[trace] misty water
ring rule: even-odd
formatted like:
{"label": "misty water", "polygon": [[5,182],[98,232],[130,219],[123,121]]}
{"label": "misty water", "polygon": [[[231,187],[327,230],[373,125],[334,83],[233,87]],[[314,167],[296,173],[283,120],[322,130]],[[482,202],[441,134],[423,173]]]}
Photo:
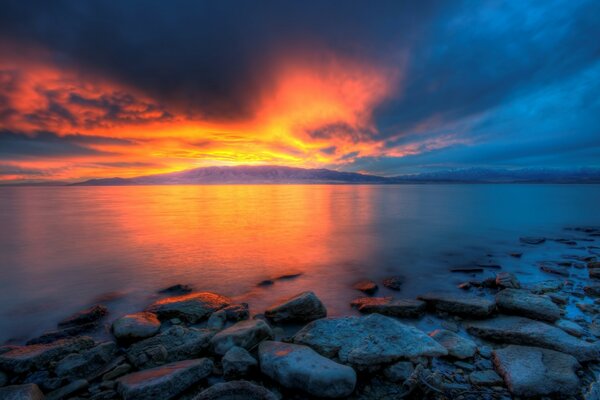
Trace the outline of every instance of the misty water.
{"label": "misty water", "polygon": [[[330,316],[354,313],[348,302],[361,294],[350,287],[362,277],[380,282],[386,276],[400,274],[407,278],[402,291],[393,293],[380,286],[379,294],[410,298],[427,291],[442,289],[456,290],[455,285],[472,277],[449,272],[449,268],[479,264],[500,264],[504,270],[521,272],[526,280],[541,277],[536,262],[570,254],[582,254],[600,244],[600,238],[588,238],[571,247],[551,240],[537,247],[519,243],[519,236],[544,236],[550,238],[581,238],[581,234],[563,228],[581,225],[600,225],[600,185],[266,185],[240,186],[50,187],[0,187],[0,343],[10,339],[18,342],[54,328],[57,321],[80,309],[101,301],[109,307],[112,319],[128,312],[138,311],[159,297],[157,290],[176,283],[190,284],[196,289],[216,292],[250,303],[251,313],[258,313],[273,302],[305,290],[314,290],[327,306]],[[269,287],[256,286],[263,280],[300,272],[297,278],[277,281]],[[508,255],[512,252],[524,252],[521,260]],[[481,278],[495,273],[490,269],[476,277]]]}

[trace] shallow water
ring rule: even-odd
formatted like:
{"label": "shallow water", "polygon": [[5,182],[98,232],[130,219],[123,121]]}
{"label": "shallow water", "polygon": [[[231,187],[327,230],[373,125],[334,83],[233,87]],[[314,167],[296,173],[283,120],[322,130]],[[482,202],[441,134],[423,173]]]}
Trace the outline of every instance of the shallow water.
{"label": "shallow water", "polygon": [[[516,270],[536,280],[540,274],[534,262],[567,254],[586,254],[590,245],[600,245],[600,238],[570,246],[550,241],[540,246],[521,245],[518,236],[534,236],[582,238],[580,233],[563,230],[570,225],[600,225],[600,185],[391,185],[387,186],[305,185],[258,185],[244,186],[49,187],[0,187],[0,341],[26,339],[54,327],[58,320],[99,300],[108,305],[113,317],[141,309],[158,296],[155,291],[175,283],[192,284],[196,289],[215,291],[250,303],[252,313],[257,313],[276,300],[304,290],[314,290],[325,303],[331,315],[350,314],[349,301],[360,294],[350,287],[359,278],[381,279],[391,274],[402,274],[408,279],[398,296],[412,297],[426,291],[453,287],[469,276],[447,272],[451,267],[484,263],[501,264],[504,270]],[[292,273],[303,273],[299,278],[277,281],[270,287],[256,287],[260,281]],[[507,253],[524,251],[523,259],[511,258]],[[393,294],[380,288],[379,295]],[[478,277],[494,273],[492,269]]]}

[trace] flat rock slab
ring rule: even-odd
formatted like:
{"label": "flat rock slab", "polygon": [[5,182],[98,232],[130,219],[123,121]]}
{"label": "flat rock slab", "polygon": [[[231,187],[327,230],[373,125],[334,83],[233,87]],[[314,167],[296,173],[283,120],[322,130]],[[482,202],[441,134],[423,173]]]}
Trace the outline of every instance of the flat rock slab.
{"label": "flat rock slab", "polygon": [[355,289],[363,292],[367,294],[372,294],[376,292],[378,288],[378,286],[374,281],[368,280],[363,280],[358,282],[353,285],[353,289]]}
{"label": "flat rock slab", "polygon": [[467,331],[471,334],[487,339],[493,340],[505,343],[535,346],[559,351],[573,356],[580,361],[587,361],[597,359],[600,355],[600,346],[583,341],[572,336],[557,327],[541,322],[522,317],[512,316],[500,316],[489,320],[481,321],[474,321],[467,323]]}
{"label": "flat rock slab", "polygon": [[191,386],[210,375],[213,368],[213,361],[203,358],[176,362],[126,375],[117,380],[117,390],[122,397],[126,400],[154,400],[156,399],[167,400],[174,398]]}
{"label": "flat rock slab", "polygon": [[86,337],[75,337],[77,338],[63,339],[47,344],[38,344],[23,346],[18,346],[0,355],[0,369],[21,373],[34,369],[41,369],[50,362],[55,361],[71,353],[78,352],[90,348],[94,345],[93,339]]}
{"label": "flat rock slab", "polygon": [[22,385],[14,385],[0,388],[0,399],[5,400],[44,400],[44,396],[42,392],[36,384],[24,384]]}
{"label": "flat rock slab", "polygon": [[270,341],[265,341],[260,344],[258,353],[262,372],[283,386],[290,389],[299,389],[318,397],[335,398],[345,397],[353,393],[356,383],[356,373],[351,367],[337,363],[319,354],[309,347],[301,345]]}
{"label": "flat rock slab", "polygon": [[152,337],[159,332],[161,324],[156,315],[156,314],[149,312],[138,312],[140,313],[129,314],[122,317],[113,322],[112,326],[112,330],[115,337],[120,340],[133,341]]}
{"label": "flat rock slab", "polygon": [[207,318],[214,312],[233,303],[229,298],[214,293],[206,292],[198,292],[185,295],[169,297],[159,300],[148,307],[146,311],[153,312],[161,319],[179,318],[190,323],[196,323]]}
{"label": "flat rock slab", "polygon": [[183,360],[200,356],[208,348],[210,341],[214,334],[212,330],[189,328],[185,328],[181,326],[174,326],[156,336],[134,343],[126,352],[127,358],[133,365],[139,368],[146,368],[153,367],[171,362]]}
{"label": "flat rock slab", "polygon": [[505,381],[511,393],[517,396],[544,396],[557,394],[568,396],[578,392],[580,388],[576,371],[580,366],[576,359],[569,355],[556,351],[534,347],[512,345],[503,349],[495,350],[492,355],[496,368]]}
{"label": "flat rock slab", "polygon": [[78,378],[92,378],[99,372],[115,357],[117,349],[116,344],[112,342],[106,342],[80,353],[75,353],[68,355],[59,361],[55,368],[56,374],[61,377],[68,377],[69,379]]}
{"label": "flat rock slab", "polygon": [[436,310],[464,316],[469,316],[475,318],[482,318],[491,315],[495,308],[495,302],[491,300],[479,297],[467,296],[459,293],[441,292],[431,292],[417,297],[422,300],[436,309]]}
{"label": "flat rock slab", "polygon": [[273,337],[272,331],[269,325],[263,320],[248,320],[239,322],[224,330],[216,334],[210,341],[216,354],[223,355],[229,350],[234,347],[241,347],[247,350],[251,349],[263,340],[269,339]]}
{"label": "flat rock slab", "polygon": [[371,314],[365,317],[348,317],[320,319],[312,322],[307,325],[294,336],[293,341],[298,344],[308,345],[324,356],[330,358],[335,357],[345,364],[364,369],[409,358],[423,356],[438,356],[447,355],[447,350],[442,346],[423,332],[414,327],[402,323],[392,318],[376,314]]}
{"label": "flat rock slab", "polygon": [[327,312],[325,307],[317,296],[311,291],[306,291],[275,305],[268,308],[265,312],[265,316],[274,322],[284,322],[288,321],[307,322],[320,318],[326,317]]}
{"label": "flat rock slab", "polygon": [[192,399],[194,400],[278,400],[280,398],[265,388],[251,383],[247,381],[240,380],[223,383],[218,383],[203,391],[197,396]]}
{"label": "flat rock slab", "polygon": [[497,307],[502,311],[509,314],[515,314],[524,316],[530,318],[553,322],[559,320],[561,315],[560,309],[549,297],[533,294],[526,290],[512,289],[505,289],[497,293],[496,298]]}
{"label": "flat rock slab", "polygon": [[472,340],[445,329],[438,329],[428,334],[431,337],[443,346],[448,350],[448,355],[456,358],[463,359],[469,358],[474,356],[477,350],[477,345]]}
{"label": "flat rock slab", "polygon": [[368,314],[375,313],[397,317],[415,318],[425,313],[426,303],[420,300],[412,299],[394,299],[391,297],[362,297],[352,301],[351,305],[356,308],[362,313]]}

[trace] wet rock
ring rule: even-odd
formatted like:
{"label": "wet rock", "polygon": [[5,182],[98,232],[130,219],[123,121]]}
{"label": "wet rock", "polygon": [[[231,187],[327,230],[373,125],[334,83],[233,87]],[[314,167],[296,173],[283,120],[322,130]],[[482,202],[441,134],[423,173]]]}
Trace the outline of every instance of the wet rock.
{"label": "wet rock", "polygon": [[477,349],[477,345],[471,340],[448,330],[442,329],[438,329],[428,334],[431,337],[447,349],[448,355],[456,358],[463,359],[473,357]]}
{"label": "wet rock", "polygon": [[106,342],[80,353],[71,354],[60,360],[57,364],[55,370],[56,374],[60,377],[79,378],[91,378],[110,362],[115,355],[117,349],[115,343],[111,342]]}
{"label": "wet rock", "polygon": [[96,305],[87,309],[80,311],[69,317],[61,321],[58,325],[59,328],[66,328],[93,323],[99,320],[108,314],[108,308],[102,305]]}
{"label": "wet rock", "polygon": [[291,321],[306,322],[325,317],[327,312],[325,307],[317,296],[311,291],[306,291],[284,301],[269,308],[265,311],[265,316],[274,322],[284,322]]}
{"label": "wet rock", "polygon": [[218,294],[207,292],[200,292],[190,294],[165,298],[157,301],[148,307],[146,311],[153,312],[161,319],[166,319],[177,318],[192,323],[197,323],[209,317],[212,313],[221,309],[231,304],[231,300],[224,296]]}
{"label": "wet rock", "polygon": [[60,388],[47,394],[45,400],[58,400],[65,399],[71,397],[71,395],[76,393],[82,391],[88,387],[88,381],[84,379],[79,379],[81,380],[76,380],[72,382],[67,385]]}
{"label": "wet rock", "polygon": [[384,369],[383,373],[386,378],[392,382],[401,383],[405,381],[413,374],[414,370],[413,364],[409,361],[399,361]]}
{"label": "wet rock", "polygon": [[62,329],[45,332],[45,333],[38,337],[28,340],[26,344],[28,345],[35,344],[48,344],[56,341],[62,339],[70,338],[91,332],[96,330],[100,327],[100,323],[97,321],[89,323],[80,325],[78,325]]}
{"label": "wet rock", "polygon": [[127,341],[133,341],[152,337],[159,332],[161,324],[157,317],[154,313],[146,312],[138,312],[140,313],[129,314],[117,319],[112,325],[112,330],[115,337],[120,340]]}
{"label": "wet rock", "polygon": [[235,322],[248,319],[250,315],[249,312],[249,307],[247,303],[242,303],[238,304],[235,304],[224,308],[223,310],[226,312],[227,320]]}
{"label": "wet rock", "polygon": [[233,381],[229,382],[216,384],[203,391],[197,396],[192,399],[194,400],[280,400],[277,396],[265,388],[246,381]]}
{"label": "wet rock", "polygon": [[113,390],[104,390],[93,395],[88,399],[93,400],[113,400],[118,398],[118,393]]}
{"label": "wet rock", "polygon": [[185,390],[211,374],[213,367],[213,362],[207,358],[203,358],[176,362],[123,376],[117,380],[117,390],[122,397],[126,400],[153,400],[157,399],[168,400],[176,397]]}
{"label": "wet rock", "polygon": [[320,355],[308,346],[269,341],[264,341],[259,346],[259,355],[261,371],[268,376],[283,386],[292,389],[299,389],[318,397],[337,398],[348,396],[353,392],[356,384],[356,372],[350,367],[339,364]]}
{"label": "wet rock", "polygon": [[521,243],[536,245],[544,243],[546,240],[545,238],[541,237],[521,237],[520,240]]}
{"label": "wet rock", "polygon": [[224,330],[216,334],[210,341],[216,354],[223,355],[231,348],[237,346],[242,347],[248,350],[251,349],[263,340],[269,339],[273,337],[272,331],[268,324],[262,320],[248,320],[239,322]]}
{"label": "wet rock", "polygon": [[574,336],[579,337],[583,336],[584,332],[584,329],[578,324],[572,321],[566,320],[560,320],[556,322],[556,326],[563,330],[564,331]]}
{"label": "wet rock", "polygon": [[33,384],[24,384],[22,385],[16,385],[8,386],[0,388],[0,399],[7,400],[44,400],[44,396],[42,392],[37,385]]}
{"label": "wet rock", "polygon": [[523,254],[524,253],[518,252],[513,252],[508,254],[511,255],[509,256],[516,258],[521,258]]}
{"label": "wet rock", "polygon": [[586,285],[583,289],[585,294],[591,297],[600,297],[600,284],[589,284],[591,285]]}
{"label": "wet rock", "polygon": [[207,329],[210,329],[219,330],[223,329],[226,323],[227,318],[227,314],[225,310],[221,310],[217,311],[210,316],[207,322]]}
{"label": "wet rock", "polygon": [[595,359],[600,356],[600,347],[580,340],[568,334],[562,330],[554,326],[541,322],[522,317],[512,316],[501,316],[488,320],[471,322],[467,324],[467,330],[470,334],[484,338],[505,343],[535,346],[556,350],[573,356],[580,361],[586,361]]}
{"label": "wet rock", "polygon": [[509,314],[515,314],[546,321],[553,322],[559,319],[561,315],[559,307],[551,301],[548,297],[534,294],[524,290],[516,289],[505,289],[497,293],[496,300],[497,307],[502,311]]}
{"label": "wet rock", "polygon": [[503,377],[511,393],[517,396],[544,396],[556,394],[568,396],[579,391],[579,380],[575,372],[580,366],[576,359],[569,355],[555,351],[541,348],[511,345],[503,349],[495,350],[493,356],[496,368]]}
{"label": "wet rock", "polygon": [[469,380],[473,385],[478,386],[493,386],[502,385],[503,381],[501,377],[493,370],[485,370],[483,371],[474,371],[469,374]]}
{"label": "wet rock", "polygon": [[159,293],[164,294],[185,294],[189,293],[193,291],[193,289],[191,286],[183,284],[176,284],[171,286],[170,286],[159,291]]}
{"label": "wet rock", "polygon": [[589,268],[588,271],[589,277],[593,279],[600,279],[600,268]]}
{"label": "wet rock", "polygon": [[285,274],[277,277],[275,280],[289,280],[294,279],[304,274],[300,272],[301,273],[295,273]]}
{"label": "wet rock", "polygon": [[557,280],[546,280],[533,285],[528,288],[532,293],[537,294],[544,294],[554,292],[561,290],[564,286],[564,282]]}
{"label": "wet rock", "polygon": [[495,308],[495,304],[494,301],[479,297],[471,297],[464,294],[457,294],[446,292],[431,292],[417,297],[419,299],[424,301],[429,305],[433,307],[438,311],[447,312],[452,314],[463,315],[473,317],[486,317],[492,314]]}
{"label": "wet rock", "polygon": [[460,361],[455,361],[454,364],[457,367],[463,370],[468,371],[474,371],[476,368],[477,367],[473,364],[468,362]]}
{"label": "wet rock", "polygon": [[8,378],[6,374],[0,371],[0,387],[5,386],[8,382]]}
{"label": "wet rock", "polygon": [[378,287],[378,285],[374,282],[370,280],[363,280],[354,284],[353,287],[355,289],[363,292],[367,294],[373,294],[377,291]]}
{"label": "wet rock", "polygon": [[569,298],[567,295],[563,295],[558,293],[550,293],[546,296],[548,296],[552,302],[558,305],[564,305],[568,304]]}
{"label": "wet rock", "polygon": [[587,268],[589,269],[593,269],[600,268],[600,262],[596,261],[591,261],[587,263]]}
{"label": "wet rock", "polygon": [[45,370],[38,370],[28,375],[21,383],[29,384],[30,383],[36,384],[42,391],[47,392],[55,390],[59,388],[67,383],[65,378],[52,378],[49,371]]}
{"label": "wet rock", "polygon": [[46,365],[63,357],[71,353],[87,349],[94,345],[94,341],[88,337],[79,337],[70,339],[62,339],[49,344],[40,344],[23,346],[19,346],[7,352],[0,355],[0,368],[4,370],[21,373],[34,369],[41,369]]}
{"label": "wet rock", "polygon": [[518,289],[521,287],[520,283],[515,275],[511,273],[507,272],[501,272],[496,275],[495,283],[497,287],[502,288],[509,288]]}
{"label": "wet rock", "polygon": [[390,297],[362,297],[351,302],[352,306],[357,308],[361,312],[366,314],[375,313],[397,317],[404,317],[411,318],[420,316],[424,313],[426,304],[422,301],[414,299],[393,299]]}
{"label": "wet rock", "polygon": [[406,279],[404,276],[398,275],[396,276],[392,276],[387,278],[383,280],[383,285],[389,289],[398,291],[402,289],[401,288]]}
{"label": "wet rock", "polygon": [[391,318],[377,314],[371,314],[365,317],[349,317],[320,319],[309,323],[294,336],[293,341],[298,344],[308,345],[324,356],[330,358],[337,357],[342,363],[365,369],[374,366],[392,363],[404,358],[409,358],[423,356],[436,356],[447,355],[447,350],[420,330]]}
{"label": "wet rock", "polygon": [[462,268],[454,268],[450,269],[450,272],[457,273],[465,273],[469,274],[473,273],[473,274],[477,273],[481,273],[485,270],[483,268],[479,267],[475,268],[469,267],[466,267]]}
{"label": "wet rock", "polygon": [[203,329],[187,328],[180,326],[174,326],[155,336],[135,343],[126,352],[127,358],[133,365],[139,368],[148,368],[171,362],[183,360],[200,356],[208,348],[210,341],[215,331]]}
{"label": "wet rock", "polygon": [[551,274],[556,275],[567,277],[569,276],[569,270],[566,268],[558,266],[556,267],[548,264],[544,264],[540,266],[540,270],[547,273]]}
{"label": "wet rock", "polygon": [[130,364],[125,363],[117,366],[108,372],[103,375],[102,378],[103,381],[109,381],[113,380],[130,372],[132,368]]}
{"label": "wet rock", "polygon": [[222,362],[224,377],[229,380],[246,376],[254,369],[256,368],[258,364],[256,359],[244,348],[235,346],[229,349],[222,359]]}
{"label": "wet rock", "polygon": [[257,286],[261,287],[270,286],[274,284],[275,283],[274,281],[270,279],[266,279],[258,283]]}

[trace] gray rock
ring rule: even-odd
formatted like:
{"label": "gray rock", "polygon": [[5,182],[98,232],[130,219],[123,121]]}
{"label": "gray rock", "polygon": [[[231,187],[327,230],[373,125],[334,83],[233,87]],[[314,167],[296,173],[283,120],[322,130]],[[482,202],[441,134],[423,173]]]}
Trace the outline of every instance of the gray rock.
{"label": "gray rock", "polygon": [[583,328],[578,324],[572,321],[566,320],[559,320],[554,324],[558,327],[568,333],[576,337],[581,337],[585,333]]}
{"label": "gray rock", "polygon": [[209,329],[220,330],[224,328],[227,318],[227,314],[226,311],[222,309],[213,313],[209,318],[207,322],[207,329]]}
{"label": "gray rock", "polygon": [[413,364],[409,361],[400,361],[389,366],[382,371],[385,377],[392,382],[397,383],[402,383],[411,376],[414,371]]}
{"label": "gray rock", "polygon": [[353,285],[353,289],[355,289],[363,292],[367,294],[372,294],[376,292],[378,288],[378,285],[374,282],[370,280],[361,280]]}
{"label": "gray rock", "polygon": [[235,322],[248,319],[250,314],[249,313],[249,308],[247,303],[241,303],[239,304],[234,304],[224,308],[227,316],[227,320]]}
{"label": "gray rock", "polygon": [[474,371],[469,374],[469,380],[473,385],[478,386],[495,386],[502,385],[503,381],[501,377],[493,370],[485,370],[483,371]]}
{"label": "gray rock", "polygon": [[229,349],[222,359],[223,372],[225,379],[232,379],[244,377],[250,373],[252,369],[256,368],[258,364],[257,360],[244,348],[235,346]]}
{"label": "gray rock", "polygon": [[71,354],[60,360],[55,368],[55,372],[59,377],[80,378],[91,378],[110,362],[115,355],[117,349],[115,343],[111,342],[106,342],[80,353]]}
{"label": "gray rock", "polygon": [[362,313],[368,314],[373,313],[397,317],[413,318],[422,315],[425,311],[426,302],[414,299],[393,299],[390,297],[362,297],[352,301],[351,305],[357,308]]}
{"label": "gray rock", "polygon": [[190,294],[165,298],[157,301],[148,307],[146,311],[153,312],[161,319],[179,318],[190,323],[197,323],[209,317],[212,313],[221,309],[233,303],[229,298],[214,293],[206,292],[200,292]]}
{"label": "gray rock", "polygon": [[127,358],[133,365],[139,368],[148,368],[171,362],[183,360],[200,356],[208,348],[210,341],[215,331],[203,329],[187,328],[180,326],[174,326],[156,336],[134,343],[126,352]]}
{"label": "gray rock", "polygon": [[88,387],[88,381],[84,379],[79,379],[81,380],[76,380],[70,383],[69,384],[49,393],[46,396],[46,400],[61,400],[69,397],[73,394],[82,391]]}
{"label": "gray rock", "polygon": [[191,386],[197,383],[211,374],[213,367],[213,362],[205,357],[201,359],[185,360],[150,369],[144,370],[123,376],[117,380],[117,392],[126,400],[154,400],[156,399],[167,400],[174,398]]}
{"label": "gray rock", "polygon": [[247,320],[238,322],[230,327],[216,334],[210,341],[216,354],[223,355],[231,348],[237,346],[242,347],[249,350],[256,346],[260,341],[272,338],[273,336],[272,330],[266,322],[262,320]]}
{"label": "gray rock", "polygon": [[512,316],[500,316],[489,320],[481,321],[472,321],[467,324],[467,330],[470,334],[487,339],[499,341],[505,343],[535,346],[556,350],[573,356],[580,361],[586,361],[596,359],[600,356],[600,346],[588,343],[571,336],[557,327],[541,322],[522,317]]}
{"label": "gray rock", "polygon": [[495,308],[495,304],[494,301],[479,297],[474,297],[459,293],[441,292],[432,292],[418,297],[418,299],[425,301],[429,305],[433,306],[436,310],[450,313],[460,315],[479,318],[491,315]]}
{"label": "gray rock", "polygon": [[265,388],[246,381],[233,381],[229,382],[216,384],[203,391],[192,400],[280,400],[277,396]]}
{"label": "gray rock", "polygon": [[495,282],[497,287],[502,288],[510,288],[519,289],[521,286],[519,281],[516,276],[512,273],[508,272],[499,272],[496,276]]}
{"label": "gray rock", "polygon": [[298,344],[308,345],[324,356],[329,358],[336,357],[343,363],[363,369],[395,362],[403,358],[410,358],[422,356],[436,356],[447,355],[447,350],[442,346],[423,332],[414,327],[402,323],[395,319],[377,314],[371,314],[365,317],[348,317],[320,319],[309,323],[294,336],[293,341]]}
{"label": "gray rock", "polygon": [[154,313],[146,312],[138,312],[140,313],[129,314],[122,317],[113,322],[112,326],[112,330],[115,337],[120,340],[133,341],[148,338],[153,336],[159,332],[161,324],[157,317]]}
{"label": "gray rock", "polygon": [[311,291],[307,291],[301,293],[278,304],[269,307],[265,312],[265,316],[274,322],[285,322],[289,321],[306,322],[321,318],[326,317],[327,312],[325,307],[317,296]]}
{"label": "gray rock", "polygon": [[439,329],[430,333],[429,335],[448,350],[448,355],[456,358],[463,359],[473,357],[475,354],[478,346],[471,340],[448,330]]}
{"label": "gray rock", "polygon": [[5,400],[44,400],[44,396],[42,392],[36,384],[25,384],[21,385],[16,385],[8,386],[0,388],[0,399]]}
{"label": "gray rock", "polygon": [[496,298],[496,303],[499,309],[505,313],[521,315],[530,318],[553,322],[560,318],[560,308],[547,297],[539,295],[533,294],[525,290],[513,289],[505,289],[497,293]]}
{"label": "gray rock", "polygon": [[71,353],[87,349],[94,345],[94,341],[88,337],[75,337],[77,338],[62,339],[49,344],[41,344],[22,346],[18,346],[0,355],[0,368],[4,370],[22,373],[32,369],[40,369],[49,363],[57,360]]}
{"label": "gray rock", "polygon": [[356,383],[356,373],[352,368],[335,362],[320,355],[309,347],[301,345],[270,341],[264,341],[259,346],[259,356],[261,371],[268,376],[286,388],[302,390],[317,397],[338,398],[350,395],[354,390]]}
{"label": "gray rock", "polygon": [[575,372],[580,366],[576,359],[569,355],[555,351],[541,348],[511,345],[503,349],[495,350],[493,356],[494,362],[498,371],[503,377],[511,393],[517,396],[544,396],[556,394],[563,395],[572,395],[579,391],[579,380]]}
{"label": "gray rock", "polygon": [[87,309],[80,311],[69,317],[61,321],[58,325],[59,328],[66,328],[93,323],[99,320],[108,314],[108,310],[105,306],[101,305],[96,305]]}

